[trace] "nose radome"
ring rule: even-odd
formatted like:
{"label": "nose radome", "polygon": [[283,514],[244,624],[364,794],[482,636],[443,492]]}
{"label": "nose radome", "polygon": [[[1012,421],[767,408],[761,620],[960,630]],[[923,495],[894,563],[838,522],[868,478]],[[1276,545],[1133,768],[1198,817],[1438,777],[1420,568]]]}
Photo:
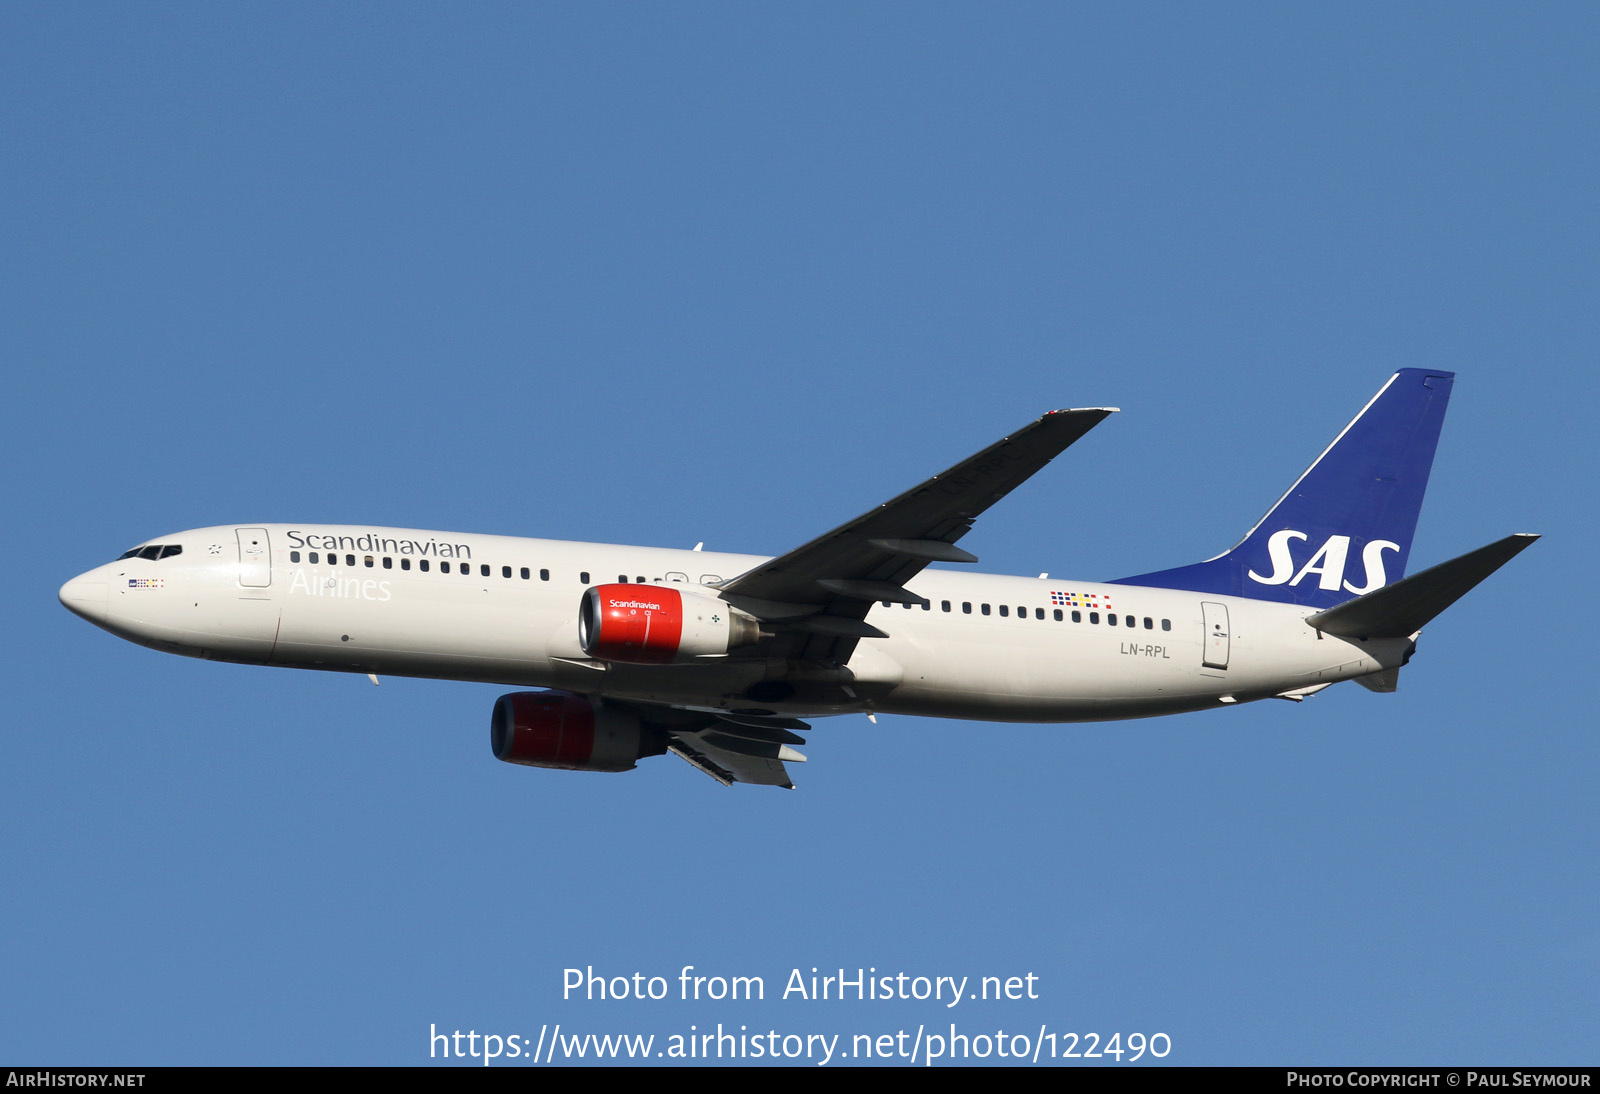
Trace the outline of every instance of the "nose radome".
{"label": "nose radome", "polygon": [[103,580],[91,580],[85,575],[66,582],[60,589],[58,595],[62,604],[76,614],[92,622],[102,623],[107,617],[108,583]]}

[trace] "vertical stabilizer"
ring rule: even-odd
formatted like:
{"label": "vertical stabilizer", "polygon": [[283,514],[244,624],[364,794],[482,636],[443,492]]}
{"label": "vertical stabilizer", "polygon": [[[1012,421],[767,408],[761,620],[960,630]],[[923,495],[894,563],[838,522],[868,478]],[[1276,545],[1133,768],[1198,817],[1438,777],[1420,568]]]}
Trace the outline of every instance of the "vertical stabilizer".
{"label": "vertical stabilizer", "polygon": [[1323,609],[1377,589],[1403,575],[1455,374],[1417,368],[1398,371],[1255,527],[1231,551],[1202,563],[1120,579],[1114,583],[1177,589],[1295,603]]}

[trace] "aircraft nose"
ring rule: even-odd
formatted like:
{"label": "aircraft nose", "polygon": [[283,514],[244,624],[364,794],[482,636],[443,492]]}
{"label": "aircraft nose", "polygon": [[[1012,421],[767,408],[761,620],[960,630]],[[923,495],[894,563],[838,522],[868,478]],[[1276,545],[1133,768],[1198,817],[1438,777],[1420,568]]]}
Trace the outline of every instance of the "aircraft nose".
{"label": "aircraft nose", "polygon": [[62,604],[77,615],[97,624],[105,622],[108,612],[108,583],[104,580],[94,580],[91,572],[68,581],[60,589],[58,595]]}

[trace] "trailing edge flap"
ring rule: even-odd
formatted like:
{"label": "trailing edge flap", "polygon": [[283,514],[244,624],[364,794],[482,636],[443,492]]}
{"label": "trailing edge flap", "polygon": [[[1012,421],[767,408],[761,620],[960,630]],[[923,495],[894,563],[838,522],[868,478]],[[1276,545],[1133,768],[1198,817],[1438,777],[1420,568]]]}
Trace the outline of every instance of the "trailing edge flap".
{"label": "trailing edge flap", "polygon": [[1364,638],[1403,638],[1414,634],[1471,589],[1540,537],[1532,534],[1515,534],[1336,606],[1307,617],[1307,623],[1320,631],[1345,637]]}
{"label": "trailing edge flap", "polygon": [[698,769],[725,785],[740,782],[794,788],[784,764],[785,760],[804,762],[806,758],[796,750],[778,742],[760,742],[733,736],[713,728],[693,731],[672,730],[670,750]]}

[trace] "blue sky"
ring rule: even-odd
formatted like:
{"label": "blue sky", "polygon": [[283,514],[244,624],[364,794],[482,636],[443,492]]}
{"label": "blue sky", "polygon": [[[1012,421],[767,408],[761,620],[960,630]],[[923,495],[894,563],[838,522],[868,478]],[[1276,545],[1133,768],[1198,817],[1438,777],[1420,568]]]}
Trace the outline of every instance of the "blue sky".
{"label": "blue sky", "polygon": [[[1593,669],[1572,584],[1592,567],[1600,80],[1594,7],[1482,5],[47,5],[0,7],[0,344],[10,389],[0,409],[16,573],[5,589],[7,686],[0,803],[0,1061],[19,1063],[427,1063],[429,1027],[532,1038],[559,1021],[567,1032],[877,1034],[916,1030],[1167,1033],[1180,1063],[1593,1063],[1600,946]],[[853,718],[819,722],[794,793],[718,786],[669,756],[621,777],[533,771],[495,763],[485,740],[494,687],[217,665],[159,655],[94,630],[56,604],[60,582],[162,532],[229,522],[330,521],[777,553],[857,514],[1055,406],[1120,405],[1119,414],[988,514],[964,542],[995,572],[1110,578],[1208,558],[1239,537],[1396,367],[1459,373],[1411,561],[1428,565],[1518,530],[1547,537],[1431,626],[1394,696],[1342,685],[1311,699],[1153,721],[1060,727]],[[792,968],[1037,978],[1039,999],[966,1005],[781,1000]],[[675,978],[682,966],[766,980],[761,1003],[563,1001],[563,968]]]}

